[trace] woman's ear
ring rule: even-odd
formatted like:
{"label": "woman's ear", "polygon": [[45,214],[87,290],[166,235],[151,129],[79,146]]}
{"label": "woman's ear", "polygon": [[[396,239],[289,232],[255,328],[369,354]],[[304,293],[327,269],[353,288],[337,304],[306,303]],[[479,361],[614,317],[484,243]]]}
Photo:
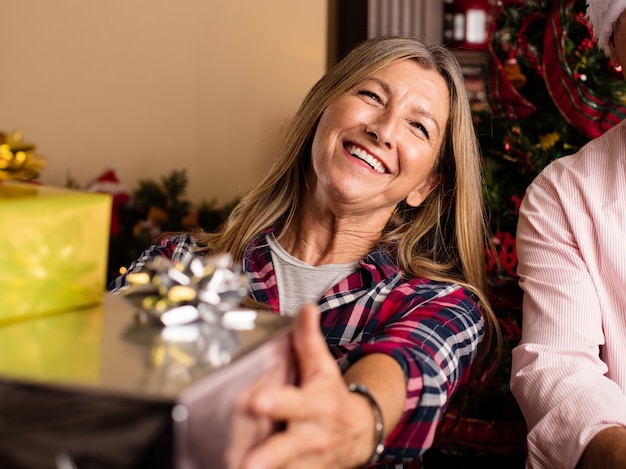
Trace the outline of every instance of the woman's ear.
{"label": "woman's ear", "polygon": [[410,206],[414,207],[418,207],[425,199],[441,182],[441,175],[438,173],[433,173],[419,186],[409,193],[406,198],[406,203]]}

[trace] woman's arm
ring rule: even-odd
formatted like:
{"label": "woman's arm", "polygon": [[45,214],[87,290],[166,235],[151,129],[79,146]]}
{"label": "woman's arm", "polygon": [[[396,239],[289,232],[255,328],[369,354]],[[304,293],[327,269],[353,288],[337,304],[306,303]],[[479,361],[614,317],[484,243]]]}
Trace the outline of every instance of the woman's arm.
{"label": "woman's arm", "polygon": [[[457,285],[422,280],[397,286],[382,305],[376,308],[368,318],[375,328],[374,333],[358,343],[334,347],[341,366],[345,373],[370,355],[383,354],[393,358],[400,366],[404,375],[404,389],[406,393],[402,416],[388,439],[384,462],[407,463],[417,460],[432,444],[437,428],[445,410],[453,395],[468,382],[471,365],[483,336],[484,328],[479,306],[469,291]],[[329,317],[324,315],[322,324],[328,327]]]}

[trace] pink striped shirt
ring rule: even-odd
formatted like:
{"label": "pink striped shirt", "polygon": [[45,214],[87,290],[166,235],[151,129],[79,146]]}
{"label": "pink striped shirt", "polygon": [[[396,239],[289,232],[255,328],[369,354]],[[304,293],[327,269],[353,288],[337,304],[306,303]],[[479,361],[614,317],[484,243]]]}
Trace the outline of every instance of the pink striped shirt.
{"label": "pink striped shirt", "polygon": [[529,188],[521,207],[517,237],[520,283],[524,291],[522,341],[513,352],[512,389],[529,425],[527,468],[573,468],[592,437],[607,426],[626,425],[626,251],[626,124],[622,123],[588,144],[575,154],[555,161],[540,174]]}

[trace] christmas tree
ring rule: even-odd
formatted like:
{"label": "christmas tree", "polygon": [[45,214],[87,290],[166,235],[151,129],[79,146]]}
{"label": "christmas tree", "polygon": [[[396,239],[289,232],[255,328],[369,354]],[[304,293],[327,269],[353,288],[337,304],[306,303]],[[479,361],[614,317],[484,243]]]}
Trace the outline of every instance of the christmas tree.
{"label": "christmas tree", "polygon": [[[553,160],[573,153],[590,140],[602,134],[626,117],[626,87],[620,71],[614,69],[603,51],[596,47],[590,26],[585,17],[585,0],[527,1],[508,0],[500,3],[492,16],[485,84],[486,104],[475,111],[475,121],[484,159],[485,197],[490,213],[495,249],[488,253],[488,275],[491,291],[490,299],[500,322],[504,343],[503,357],[496,365],[495,374],[485,382],[474,382],[466,399],[461,421],[449,419],[457,416],[458,410],[454,405],[440,430],[435,447],[448,452],[466,455],[484,453],[518,456],[518,466],[523,467],[525,428],[522,416],[508,386],[511,369],[511,351],[521,339],[522,292],[518,285],[515,237],[519,206],[527,188],[537,174]],[[515,467],[509,460],[507,467]]]}

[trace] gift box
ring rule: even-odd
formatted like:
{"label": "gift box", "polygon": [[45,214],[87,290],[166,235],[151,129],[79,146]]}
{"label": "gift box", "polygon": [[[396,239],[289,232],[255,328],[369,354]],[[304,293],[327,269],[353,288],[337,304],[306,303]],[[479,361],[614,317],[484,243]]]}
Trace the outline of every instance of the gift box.
{"label": "gift box", "polygon": [[111,210],[111,196],[107,194],[96,194],[27,183],[5,181],[0,184],[0,281],[3,290],[0,296],[0,325],[13,321],[40,315],[51,314],[101,302],[105,289]]}
{"label": "gift box", "polygon": [[264,384],[296,383],[296,368],[290,341],[292,319],[271,313],[239,308],[220,313],[218,322],[195,321],[170,328],[141,321],[137,307],[120,295],[106,293],[101,304],[94,307],[11,323],[0,328],[0,467],[5,469],[38,468],[125,468],[234,469],[249,450],[277,429],[269,422],[254,419],[245,412],[246,400],[255,387]]}

